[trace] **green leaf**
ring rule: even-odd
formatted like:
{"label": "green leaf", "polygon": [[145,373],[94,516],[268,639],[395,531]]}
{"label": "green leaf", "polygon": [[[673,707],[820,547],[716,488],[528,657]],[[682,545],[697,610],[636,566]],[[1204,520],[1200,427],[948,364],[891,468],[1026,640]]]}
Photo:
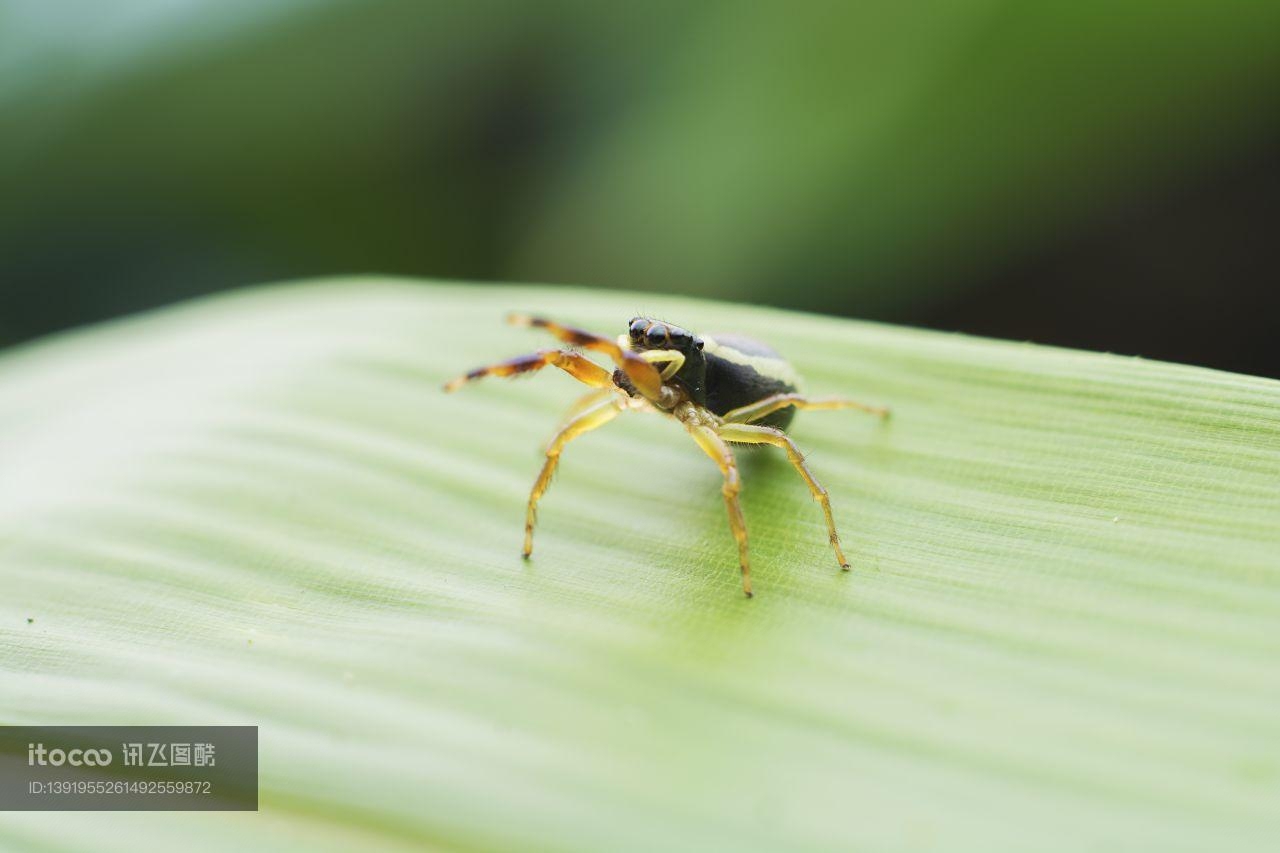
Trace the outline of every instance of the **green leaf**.
{"label": "green leaf", "polygon": [[[261,726],[261,814],[6,814],[0,821],[3,846],[48,849],[337,849],[410,847],[540,849],[1269,849],[1280,829],[1280,383],[1187,367],[673,298],[531,288],[480,288],[353,280],[244,292],[56,339],[0,357],[0,720],[10,723],[243,723]],[[742,597],[716,470],[674,422],[652,415],[629,416],[572,444],[543,507],[534,560],[519,559],[524,502],[545,438],[582,389],[559,372],[442,394],[440,382],[473,366],[549,345],[538,333],[502,325],[507,310],[537,311],[612,334],[639,308],[704,331],[729,328],[769,339],[808,377],[808,390],[892,405],[889,422],[850,412],[801,413],[791,431],[830,492],[854,571],[837,571],[817,507],[785,461],[766,450],[742,455],[757,597]]]}

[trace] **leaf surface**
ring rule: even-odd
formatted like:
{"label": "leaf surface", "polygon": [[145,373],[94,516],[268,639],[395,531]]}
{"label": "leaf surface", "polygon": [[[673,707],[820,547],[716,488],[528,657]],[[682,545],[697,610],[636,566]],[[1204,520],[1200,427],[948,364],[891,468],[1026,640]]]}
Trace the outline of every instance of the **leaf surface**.
{"label": "leaf surface", "polygon": [[[0,356],[0,720],[10,723],[241,723],[261,726],[260,814],[5,814],[0,843],[39,849],[437,847],[455,849],[1266,849],[1280,830],[1280,383],[1209,370],[676,298],[542,288],[484,288],[356,279],[248,291],[53,339]],[[762,450],[742,455],[757,597],[742,598],[716,470],[673,421],[632,414],[572,444],[542,509],[533,561],[519,559],[525,497],[554,424],[583,390],[559,371],[442,394],[440,383],[465,369],[550,345],[545,337],[501,323],[509,309],[542,313],[613,335],[638,311],[703,331],[734,330],[766,339],[794,362],[814,394],[845,394],[894,407],[888,422],[851,412],[801,412],[791,431],[829,491],[854,571],[838,572],[817,507],[784,459]]]}

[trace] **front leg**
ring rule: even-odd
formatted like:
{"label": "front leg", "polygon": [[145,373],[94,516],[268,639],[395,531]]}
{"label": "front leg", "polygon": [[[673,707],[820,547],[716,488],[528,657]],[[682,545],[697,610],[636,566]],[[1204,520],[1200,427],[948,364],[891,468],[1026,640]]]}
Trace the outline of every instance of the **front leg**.
{"label": "front leg", "polygon": [[611,395],[607,399],[588,406],[569,419],[554,436],[546,449],[544,465],[531,491],[527,505],[524,546],[522,554],[527,560],[532,552],[537,503],[549,486],[564,446],[578,436],[605,425],[630,406],[630,400],[616,395]]}
{"label": "front leg", "polygon": [[543,318],[511,313],[507,320],[514,325],[542,328],[564,342],[607,355],[621,369],[632,384],[646,399],[664,409],[671,409],[674,403],[671,390],[664,387],[661,375],[655,366],[636,353],[622,347],[612,339]]}
{"label": "front leg", "polygon": [[558,367],[580,382],[595,388],[613,388],[612,374],[579,353],[565,350],[541,350],[534,353],[516,357],[500,363],[475,369],[446,383],[443,388],[447,392],[453,392],[465,384],[488,376],[509,377],[538,371],[548,366]]}

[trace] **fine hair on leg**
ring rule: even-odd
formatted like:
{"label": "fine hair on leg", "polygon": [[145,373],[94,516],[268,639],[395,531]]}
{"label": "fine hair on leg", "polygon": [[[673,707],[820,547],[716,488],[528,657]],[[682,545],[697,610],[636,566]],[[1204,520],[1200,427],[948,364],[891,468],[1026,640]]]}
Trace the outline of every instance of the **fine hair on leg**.
{"label": "fine hair on leg", "polygon": [[537,503],[548,488],[555,472],[564,446],[578,436],[607,424],[629,407],[629,400],[620,396],[612,396],[585,408],[567,420],[551,440],[545,452],[545,461],[530,493],[527,505],[523,556],[528,559],[532,553],[534,528],[536,521]]}
{"label": "fine hair on leg", "polygon": [[664,400],[662,377],[656,368],[638,354],[622,347],[615,340],[583,330],[560,324],[545,318],[512,313],[507,320],[514,325],[544,329],[562,341],[587,350],[600,352],[608,356],[623,371],[634,386],[645,398],[656,404]]}
{"label": "fine hair on leg", "polygon": [[719,429],[719,436],[726,441],[747,444],[767,444],[783,449],[795,469],[808,485],[814,499],[820,503],[829,532],[829,540],[842,569],[848,570],[849,564],[843,553],[834,521],[827,491],[810,472],[801,453],[792,439],[780,430],[770,427],[742,424],[724,424]]}
{"label": "fine hair on leg", "polygon": [[741,480],[735,458],[731,450],[717,433],[714,427],[698,423],[686,422],[686,427],[702,449],[719,467],[724,479],[722,489],[731,530],[738,546],[744,595],[753,597],[751,582],[747,530],[740,503]]}
{"label": "fine hair on leg", "polygon": [[824,410],[855,409],[876,415],[882,418],[887,417],[890,411],[886,408],[874,406],[843,398],[820,398],[812,399],[797,393],[782,393],[769,396],[750,404],[730,410],[722,416],[725,423],[753,423],[785,407],[794,407],[799,410]]}
{"label": "fine hair on leg", "polygon": [[598,388],[614,388],[611,373],[579,353],[563,350],[541,350],[536,352],[520,356],[495,364],[475,369],[446,383],[443,388],[447,392],[453,392],[465,384],[488,376],[511,377],[538,371],[548,366],[555,366],[584,384]]}

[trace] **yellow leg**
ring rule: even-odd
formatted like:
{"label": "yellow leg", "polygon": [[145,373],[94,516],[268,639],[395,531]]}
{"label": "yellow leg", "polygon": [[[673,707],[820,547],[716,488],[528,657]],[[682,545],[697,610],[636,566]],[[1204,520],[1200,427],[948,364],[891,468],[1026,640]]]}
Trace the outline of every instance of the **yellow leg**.
{"label": "yellow leg", "polygon": [[829,410],[851,408],[874,414],[880,417],[888,417],[889,408],[874,406],[842,398],[830,398],[808,399],[803,394],[789,393],[773,395],[746,406],[731,410],[722,416],[725,423],[751,423],[788,406],[793,406],[798,409]]}
{"label": "yellow leg", "polygon": [[537,503],[548,488],[557,466],[562,449],[567,443],[580,435],[606,424],[628,407],[629,402],[626,398],[619,396],[598,403],[585,409],[568,421],[557,433],[548,445],[544,465],[530,493],[527,508],[523,555],[526,559],[531,555]]}
{"label": "yellow leg", "polygon": [[663,384],[659,371],[636,353],[622,347],[614,340],[582,330],[556,323],[547,319],[519,314],[511,314],[508,319],[513,325],[526,326],[544,329],[562,341],[588,350],[601,352],[609,356],[626,375],[641,394],[652,402],[664,403]]}
{"label": "yellow leg", "polygon": [[711,426],[693,423],[685,423],[697,443],[718,466],[724,478],[722,490],[732,532],[738,545],[743,588],[746,597],[752,597],[747,531],[739,500],[741,482],[736,462],[731,450]]}
{"label": "yellow leg", "polygon": [[640,353],[641,358],[651,363],[658,364],[663,364],[660,375],[664,381],[673,377],[683,366],[686,360],[685,355],[677,350],[648,350]]}
{"label": "yellow leg", "polygon": [[475,369],[446,383],[443,388],[447,392],[452,392],[469,382],[488,376],[508,377],[537,371],[549,365],[554,365],[585,384],[598,388],[615,388],[610,372],[579,353],[560,350],[542,350],[534,353],[514,358],[497,364]]}
{"label": "yellow leg", "polygon": [[599,389],[591,391],[579,398],[561,417],[556,429],[558,431],[566,426],[589,408],[592,408],[606,400],[614,398],[622,393],[617,387],[609,389]]}
{"label": "yellow leg", "polygon": [[816,479],[808,469],[798,448],[789,436],[779,430],[769,427],[741,424],[725,424],[718,429],[720,438],[731,442],[755,444],[768,444],[784,449],[791,463],[809,487],[813,496],[821,505],[829,531],[829,541],[842,568],[848,570],[849,564],[842,551],[834,521],[827,491]]}

